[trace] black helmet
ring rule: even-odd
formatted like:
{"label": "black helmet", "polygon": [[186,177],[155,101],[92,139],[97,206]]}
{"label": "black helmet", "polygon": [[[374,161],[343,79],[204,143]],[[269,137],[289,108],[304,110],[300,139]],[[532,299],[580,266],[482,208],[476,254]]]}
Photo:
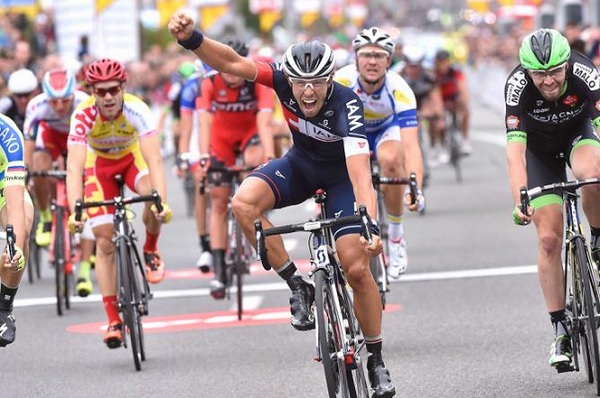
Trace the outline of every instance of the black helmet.
{"label": "black helmet", "polygon": [[328,45],[317,41],[309,41],[295,44],[289,47],[283,55],[282,64],[283,70],[289,77],[298,78],[318,78],[330,76],[335,67],[335,60],[333,51]]}
{"label": "black helmet", "polygon": [[249,50],[245,42],[238,39],[232,38],[224,41],[224,43],[233,49],[241,56],[245,57],[249,54]]}

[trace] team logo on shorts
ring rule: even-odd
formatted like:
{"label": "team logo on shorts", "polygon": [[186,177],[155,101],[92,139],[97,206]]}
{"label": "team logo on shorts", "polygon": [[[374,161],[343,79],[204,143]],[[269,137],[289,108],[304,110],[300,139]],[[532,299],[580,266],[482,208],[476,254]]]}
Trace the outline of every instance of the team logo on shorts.
{"label": "team logo on shorts", "polygon": [[514,129],[518,126],[520,121],[518,117],[513,115],[509,115],[506,120],[506,124],[509,129]]}

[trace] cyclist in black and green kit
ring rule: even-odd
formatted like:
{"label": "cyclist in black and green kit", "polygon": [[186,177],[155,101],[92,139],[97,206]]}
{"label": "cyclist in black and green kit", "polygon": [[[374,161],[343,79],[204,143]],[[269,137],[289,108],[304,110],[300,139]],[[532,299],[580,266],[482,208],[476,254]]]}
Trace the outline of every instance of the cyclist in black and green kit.
{"label": "cyclist in black and green kit", "polygon": [[[519,210],[519,187],[524,186],[531,187],[565,181],[565,167],[569,166],[576,179],[600,177],[600,142],[595,132],[600,126],[600,77],[593,63],[583,55],[571,51],[567,39],[556,30],[548,29],[538,29],[524,38],[519,52],[520,64],[510,74],[506,82],[505,91],[507,142],[507,156],[510,185],[515,205],[512,218],[518,225],[535,224],[538,238],[538,277],[555,333],[549,364],[554,367],[563,367],[571,362],[572,350],[568,331],[565,324],[564,274],[562,266],[561,253],[563,238],[562,197],[556,194],[549,194],[533,200],[527,216]],[[582,188],[582,199],[583,209],[590,224],[592,249],[600,250],[600,188],[597,184]]]}
{"label": "cyclist in black and green kit", "polygon": [[12,225],[16,236],[15,245],[15,253],[12,259],[9,259],[7,252],[2,253],[0,257],[0,347],[4,347],[14,341],[16,332],[15,319],[12,314],[13,304],[25,267],[28,250],[29,234],[33,221],[33,207],[31,199],[25,187],[25,173],[23,143],[23,134],[12,120],[5,115],[0,113],[0,223],[5,230],[7,223]]}

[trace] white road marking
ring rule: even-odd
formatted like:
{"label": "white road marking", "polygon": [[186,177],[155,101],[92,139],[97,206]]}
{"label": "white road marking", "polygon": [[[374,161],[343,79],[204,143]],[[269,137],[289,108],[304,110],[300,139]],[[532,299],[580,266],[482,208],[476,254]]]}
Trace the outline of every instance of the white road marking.
{"label": "white road marking", "polygon": [[[537,265],[525,265],[521,266],[501,267],[497,268],[464,270],[437,272],[417,273],[413,274],[409,272],[397,280],[391,280],[390,283],[398,283],[443,280],[476,278],[487,277],[517,275],[533,274],[537,273]],[[282,280],[281,282],[249,284],[244,286],[244,292],[250,295],[244,295],[244,307],[249,310],[259,308],[262,301],[262,297],[253,293],[258,293],[270,291],[280,291],[290,289]],[[211,293],[208,288],[199,288],[195,289],[183,289],[154,291],[153,294],[154,299],[160,299],[190,297],[207,296]],[[56,301],[55,297],[41,297],[39,298],[17,298],[14,303],[14,307],[25,307],[51,305],[55,305]],[[85,298],[77,297],[71,297],[71,302],[79,304],[82,303],[96,303],[101,302],[102,298],[100,294],[92,294]],[[231,294],[235,294],[235,288],[233,288]]]}

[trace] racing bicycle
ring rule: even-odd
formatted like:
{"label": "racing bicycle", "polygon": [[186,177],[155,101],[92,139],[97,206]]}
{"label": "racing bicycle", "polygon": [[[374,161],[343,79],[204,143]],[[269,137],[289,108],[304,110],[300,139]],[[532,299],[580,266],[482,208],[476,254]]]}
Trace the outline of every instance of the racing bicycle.
{"label": "racing bicycle", "polygon": [[463,155],[461,148],[461,134],[458,122],[458,116],[456,112],[447,109],[445,110],[446,124],[446,135],[445,133],[446,144],[449,151],[450,164],[453,166],[455,173],[456,181],[460,183],[463,181],[463,176],[461,164],[461,159]]}
{"label": "racing bicycle", "polygon": [[123,317],[123,346],[127,348],[127,336],[129,336],[135,369],[141,371],[141,362],[146,360],[145,351],[142,317],[148,314],[149,301],[152,297],[148,282],[145,275],[144,263],[141,258],[137,243],[137,237],[131,221],[132,213],[128,206],[135,203],[144,202],[153,202],[159,213],[163,210],[160,196],[154,189],[151,195],[141,195],[129,197],[124,196],[124,181],[122,175],[115,175],[120,194],[112,199],[94,202],[84,202],[77,200],[75,207],[75,218],[80,222],[83,209],[106,206],[114,206],[114,235],[113,239],[116,249],[115,257],[117,277],[117,298],[119,310]]}
{"label": "racing bicycle", "polygon": [[[231,205],[231,198],[240,185],[244,175],[255,168],[255,166],[242,165],[241,153],[236,156],[236,165],[232,166],[226,166],[215,164],[211,164],[208,169],[208,174],[215,173],[220,173],[231,177],[230,188],[231,186],[230,196],[228,204],[227,219],[228,243],[225,258],[226,298],[231,299],[231,288],[235,279],[235,288],[237,303],[237,314],[238,320],[241,320],[243,315],[243,281],[244,275],[250,274],[250,266],[253,260],[251,245],[245,237],[241,228],[235,219]],[[206,182],[204,178],[200,184],[200,193],[204,194],[206,187]]]}
{"label": "racing bicycle", "polygon": [[[77,249],[72,236],[69,232],[68,227],[69,208],[68,206],[66,188],[66,170],[48,170],[46,171],[33,171],[28,173],[29,177],[33,177],[52,178],[56,180],[56,195],[52,200],[50,208],[52,213],[52,222],[49,258],[55,273],[55,285],[56,307],[58,315],[62,316],[65,309],[70,309],[71,299],[71,294],[74,287],[74,274],[73,276],[74,265],[77,261]],[[39,255],[39,253],[34,253],[34,256]],[[36,258],[35,262],[40,261]]]}
{"label": "racing bicycle", "polygon": [[278,235],[302,231],[310,232],[310,261],[312,268],[309,274],[315,284],[316,340],[316,360],[322,363],[329,397],[340,397],[365,398],[369,397],[369,390],[367,386],[361,353],[365,345],[360,326],[354,312],[352,299],[347,282],[335,252],[332,227],[360,223],[366,240],[371,241],[371,234],[369,228],[371,222],[364,206],[360,206],[358,215],[326,219],[325,204],[326,193],[320,189],[315,196],[315,201],[320,204],[321,214],[319,220],[264,229],[261,220],[255,220],[256,248],[264,268],[268,270],[271,266],[268,261],[265,241],[267,236]]}
{"label": "racing bicycle", "polygon": [[381,189],[381,185],[389,184],[390,185],[408,185],[411,198],[411,203],[415,203],[417,196],[417,181],[415,173],[411,173],[409,178],[383,177],[380,174],[379,166],[376,160],[372,158],[371,165],[373,186],[377,194],[378,216],[378,222],[380,230],[380,234],[384,247],[384,251],[378,255],[370,258],[370,264],[371,272],[378,286],[383,307],[385,310],[386,300],[386,295],[389,290],[389,284],[387,272],[387,259],[389,255],[388,228],[388,222],[385,201],[385,195]]}
{"label": "racing bicycle", "polygon": [[600,184],[600,178],[562,182],[531,188],[527,190],[525,186],[520,189],[521,211],[526,214],[530,201],[542,195],[552,193],[561,195],[563,199],[564,213],[565,219],[564,272],[565,276],[564,291],[566,302],[567,321],[573,353],[572,364],[563,364],[555,367],[559,373],[580,370],[580,360],[584,363],[588,382],[596,384],[596,395],[600,396],[600,355],[598,329],[600,325],[600,295],[598,288],[600,281],[597,267],[592,259],[590,250],[586,240],[582,221],[579,214],[578,203],[579,195],[576,190],[586,185]]}

